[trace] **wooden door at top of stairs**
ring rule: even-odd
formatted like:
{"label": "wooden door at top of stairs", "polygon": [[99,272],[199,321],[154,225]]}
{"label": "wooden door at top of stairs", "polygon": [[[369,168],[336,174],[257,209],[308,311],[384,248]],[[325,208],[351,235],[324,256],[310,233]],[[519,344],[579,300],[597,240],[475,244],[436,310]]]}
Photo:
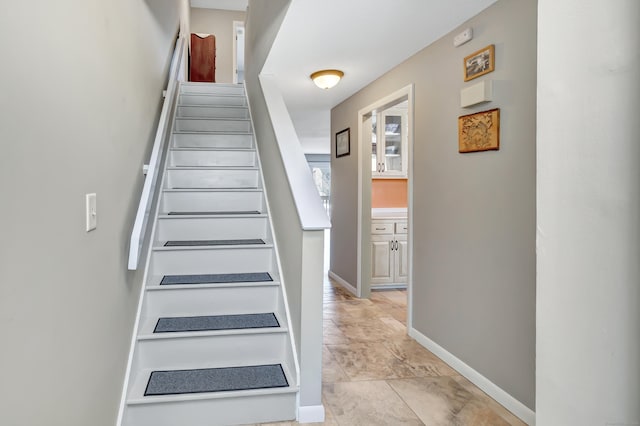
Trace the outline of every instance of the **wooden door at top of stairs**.
{"label": "wooden door at top of stairs", "polygon": [[215,82],[215,68],[216,44],[214,35],[208,35],[204,37],[191,33],[191,50],[190,73],[189,80],[193,82]]}

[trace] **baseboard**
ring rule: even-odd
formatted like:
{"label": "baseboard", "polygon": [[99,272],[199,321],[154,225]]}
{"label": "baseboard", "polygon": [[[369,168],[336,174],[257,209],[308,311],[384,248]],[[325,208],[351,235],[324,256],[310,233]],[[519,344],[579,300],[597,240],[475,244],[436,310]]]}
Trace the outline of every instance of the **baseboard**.
{"label": "baseboard", "polygon": [[328,276],[335,281],[352,294],[357,297],[357,291],[356,287],[355,287],[348,282],[332,271],[328,271]]}
{"label": "baseboard", "polygon": [[535,426],[535,412],[526,406],[471,367],[439,345],[412,327],[409,331],[409,335],[422,345],[444,361],[463,376],[473,383],[507,409],[526,423],[531,426]]}
{"label": "baseboard", "polygon": [[325,418],[325,410],[323,405],[316,405],[314,406],[300,406],[298,409],[298,423],[319,423],[324,422]]}

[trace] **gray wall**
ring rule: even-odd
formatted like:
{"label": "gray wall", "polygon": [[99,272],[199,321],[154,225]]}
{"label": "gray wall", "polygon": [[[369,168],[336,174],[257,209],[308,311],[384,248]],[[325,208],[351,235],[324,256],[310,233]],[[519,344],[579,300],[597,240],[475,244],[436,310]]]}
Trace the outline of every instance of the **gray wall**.
{"label": "gray wall", "polygon": [[537,355],[536,359],[537,389],[536,408],[537,424],[548,426],[581,425],[640,425],[640,167],[640,122],[637,115],[640,108],[640,28],[640,2],[633,0],[598,1],[560,0],[540,0],[538,46],[538,254]]}
{"label": "gray wall", "polygon": [[[299,407],[316,407],[322,404],[321,390],[322,348],[322,274],[323,230],[303,231],[302,226],[290,185],[259,79],[259,75],[289,6],[290,0],[268,1],[250,0],[246,26],[246,86],[270,209],[282,271],[298,358],[300,362],[300,388]],[[300,161],[303,157],[300,150]]]}
{"label": "gray wall", "polygon": [[233,83],[233,45],[234,41],[233,26],[233,21],[244,21],[246,16],[245,12],[213,9],[195,8],[191,8],[190,25],[192,33],[207,33],[215,35],[216,39],[216,83]]}
{"label": "gray wall", "polygon": [[[449,351],[527,406],[533,410],[535,395],[535,166],[536,102],[536,1],[501,0],[477,16],[426,48],[332,110],[332,133],[351,127],[351,156],[332,160],[333,227],[331,237],[331,270],[354,285],[356,281],[357,123],[358,110],[411,83],[415,84],[414,151],[413,229],[411,235],[414,244],[413,273],[413,327]],[[496,151],[459,155],[457,143],[457,116],[497,107],[501,109],[501,149]],[[463,82],[462,63],[464,57],[489,44],[496,44],[496,71],[469,83]],[[494,80],[494,102],[467,109],[459,108],[460,90],[483,79]],[[474,40],[458,48],[452,46],[453,36],[468,26],[473,27]],[[370,148],[366,145],[364,155],[369,156]]]}
{"label": "gray wall", "polygon": [[[274,222],[275,232],[278,239],[284,277],[291,277],[292,281],[301,277],[302,259],[302,231],[291,192],[287,190],[289,186],[269,116],[266,104],[258,78],[260,72],[286,13],[290,0],[278,0],[267,3],[260,1],[250,1],[246,25],[246,89],[248,94],[256,139],[260,155],[268,198]],[[295,335],[300,336],[300,322],[295,320],[300,318],[300,304],[295,302],[300,300],[301,295],[298,286],[292,282],[292,287],[287,289]],[[287,241],[279,241],[284,237]]]}
{"label": "gray wall", "polygon": [[[142,185],[141,165],[148,159],[161,104],[161,96],[179,22],[179,2],[172,0],[118,0],[107,2],[96,0],[72,0],[61,2],[37,0],[33,2],[4,2],[0,16],[0,47],[2,67],[0,85],[0,128],[2,152],[0,156],[0,236],[0,323],[2,339],[0,354],[0,424],[16,426],[59,425],[115,425],[141,282],[141,273],[127,273],[128,240]],[[86,234],[84,221],[85,193],[97,192],[98,229]]]}

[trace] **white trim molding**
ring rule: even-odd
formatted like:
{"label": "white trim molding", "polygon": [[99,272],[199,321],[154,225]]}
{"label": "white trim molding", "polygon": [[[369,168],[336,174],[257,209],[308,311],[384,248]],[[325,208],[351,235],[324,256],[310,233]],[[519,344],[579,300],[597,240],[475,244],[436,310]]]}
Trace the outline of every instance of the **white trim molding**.
{"label": "white trim molding", "polygon": [[316,405],[314,406],[300,406],[298,409],[298,423],[319,423],[324,422],[325,418],[325,409],[323,405]]}
{"label": "white trim molding", "polygon": [[357,297],[357,291],[355,286],[354,286],[332,271],[328,271],[328,276],[348,291],[353,295]]}
{"label": "white trim molding", "polygon": [[409,335],[419,343],[440,358],[446,363],[511,412],[523,421],[530,426],[535,426],[535,412],[517,400],[477,371],[438,344],[421,333],[414,328],[409,328]]}

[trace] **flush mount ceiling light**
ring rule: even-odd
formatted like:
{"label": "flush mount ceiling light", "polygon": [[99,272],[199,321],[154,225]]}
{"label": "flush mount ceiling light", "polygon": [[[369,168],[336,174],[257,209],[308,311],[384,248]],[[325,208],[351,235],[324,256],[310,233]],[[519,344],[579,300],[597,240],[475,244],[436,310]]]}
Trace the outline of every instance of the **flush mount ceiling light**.
{"label": "flush mount ceiling light", "polygon": [[314,72],[309,76],[319,88],[324,89],[328,89],[333,87],[338,84],[340,80],[344,75],[343,71],[337,70],[322,70]]}

